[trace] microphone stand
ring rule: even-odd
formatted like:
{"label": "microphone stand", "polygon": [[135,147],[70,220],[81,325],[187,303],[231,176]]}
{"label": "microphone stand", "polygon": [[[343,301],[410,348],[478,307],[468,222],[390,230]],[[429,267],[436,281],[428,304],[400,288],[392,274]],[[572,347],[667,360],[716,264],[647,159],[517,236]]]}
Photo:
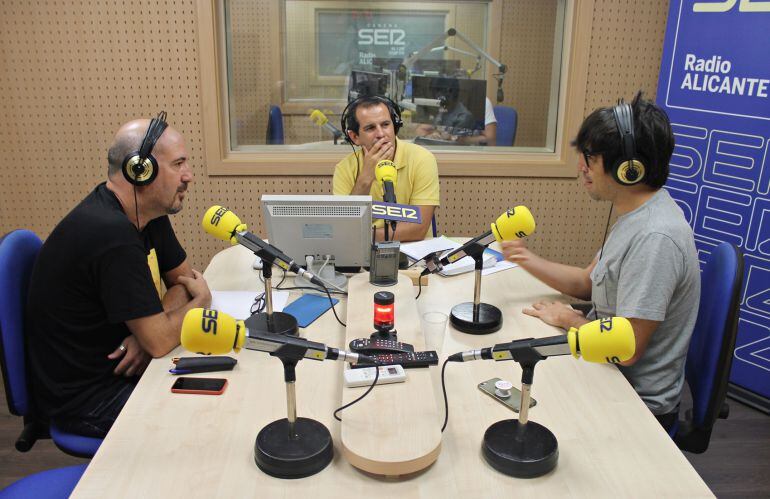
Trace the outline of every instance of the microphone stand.
{"label": "microphone stand", "polygon": [[538,361],[546,358],[533,349],[513,353],[513,360],[517,361],[522,367],[520,410],[518,420],[510,419],[499,421],[488,427],[483,437],[482,450],[485,460],[495,469],[507,475],[522,478],[533,478],[546,474],[556,466],[558,459],[558,443],[553,433],[544,426],[528,420],[528,411],[531,399],[530,395],[535,366]]}
{"label": "microphone stand", "polygon": [[265,312],[259,312],[254,314],[244,322],[247,328],[258,332],[291,335],[298,336],[298,324],[295,317],[287,313],[273,311],[272,288],[272,266],[275,260],[266,252],[258,251],[254,253],[263,260],[262,273],[264,280]]}
{"label": "microphone stand", "polygon": [[287,407],[287,418],[274,421],[260,430],[255,441],[254,454],[255,462],[260,469],[269,475],[280,478],[303,478],[317,473],[325,468],[333,459],[333,442],[329,430],[320,422],[309,418],[297,417],[296,393],[295,389],[296,377],[295,367],[299,360],[304,356],[306,349],[287,345],[281,349],[280,359],[283,364],[286,387]]}
{"label": "microphone stand", "polygon": [[450,320],[453,326],[459,331],[477,335],[488,334],[498,331],[502,326],[502,314],[500,309],[495,306],[480,301],[484,246],[477,243],[471,245],[465,249],[465,253],[473,258],[475,262],[475,269],[474,298],[473,302],[464,302],[453,307],[450,314]]}

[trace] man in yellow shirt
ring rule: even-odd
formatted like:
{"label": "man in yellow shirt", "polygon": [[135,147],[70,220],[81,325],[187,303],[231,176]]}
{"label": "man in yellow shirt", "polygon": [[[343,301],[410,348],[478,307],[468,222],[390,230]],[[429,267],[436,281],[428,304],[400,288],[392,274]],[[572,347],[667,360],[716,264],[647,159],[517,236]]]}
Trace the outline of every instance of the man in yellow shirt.
{"label": "man in yellow shirt", "polygon": [[[352,102],[344,115],[344,133],[351,144],[359,146],[360,150],[351,153],[336,165],[333,178],[333,194],[338,195],[371,195],[374,201],[383,201],[383,186],[375,179],[375,167],[380,160],[392,160],[398,170],[395,186],[396,201],[401,204],[418,205],[423,220],[420,224],[399,223],[392,239],[404,242],[424,239],[430,226],[434,211],[439,204],[439,188],[437,163],[432,153],[418,145],[397,140],[396,135],[401,125],[400,113],[390,99],[377,96],[364,96]],[[382,220],[376,220],[376,240],[384,240],[384,224]]]}

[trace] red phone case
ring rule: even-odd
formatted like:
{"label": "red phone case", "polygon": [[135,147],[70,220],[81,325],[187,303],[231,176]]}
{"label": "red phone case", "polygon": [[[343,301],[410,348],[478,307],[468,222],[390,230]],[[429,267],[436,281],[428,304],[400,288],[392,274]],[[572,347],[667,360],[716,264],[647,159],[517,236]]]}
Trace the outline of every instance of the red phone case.
{"label": "red phone case", "polygon": [[[222,389],[216,390],[190,389],[174,388],[172,385],[171,391],[174,393],[193,394],[214,395],[218,395],[222,394],[225,390],[228,384],[228,380],[224,378],[224,383],[221,388]],[[177,378],[180,379],[196,379],[194,378]],[[208,379],[215,379],[213,378],[205,378]]]}

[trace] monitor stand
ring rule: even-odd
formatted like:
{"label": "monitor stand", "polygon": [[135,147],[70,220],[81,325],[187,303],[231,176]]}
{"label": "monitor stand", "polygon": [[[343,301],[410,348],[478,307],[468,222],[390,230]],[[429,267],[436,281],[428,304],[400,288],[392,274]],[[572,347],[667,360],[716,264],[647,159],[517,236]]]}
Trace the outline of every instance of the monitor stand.
{"label": "monitor stand", "polygon": [[[315,260],[311,265],[308,271],[328,283],[333,284],[342,289],[347,290],[347,277],[343,274],[336,271],[333,261],[331,261],[324,266],[324,262]],[[313,291],[309,290],[303,290],[303,292],[326,296],[326,292],[319,286],[310,282],[308,278],[299,275],[295,277],[295,286],[300,287],[313,288]],[[329,291],[339,291],[334,288],[330,288]]]}

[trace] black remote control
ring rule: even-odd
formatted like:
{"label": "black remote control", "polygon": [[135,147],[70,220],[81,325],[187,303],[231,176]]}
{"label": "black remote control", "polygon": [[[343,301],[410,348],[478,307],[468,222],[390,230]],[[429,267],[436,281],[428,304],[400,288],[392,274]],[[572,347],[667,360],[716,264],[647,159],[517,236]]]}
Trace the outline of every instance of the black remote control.
{"label": "black remote control", "polygon": [[413,345],[392,340],[375,338],[376,339],[362,338],[352,340],[349,344],[350,351],[365,354],[405,353],[414,352]]}
{"label": "black remote control", "polygon": [[[439,359],[436,351],[423,351],[421,352],[395,353],[385,354],[379,354],[369,355],[376,360],[377,365],[400,365],[405,369],[410,368],[427,367],[431,365],[437,365]],[[353,368],[371,367],[373,364],[364,361],[350,366]]]}

